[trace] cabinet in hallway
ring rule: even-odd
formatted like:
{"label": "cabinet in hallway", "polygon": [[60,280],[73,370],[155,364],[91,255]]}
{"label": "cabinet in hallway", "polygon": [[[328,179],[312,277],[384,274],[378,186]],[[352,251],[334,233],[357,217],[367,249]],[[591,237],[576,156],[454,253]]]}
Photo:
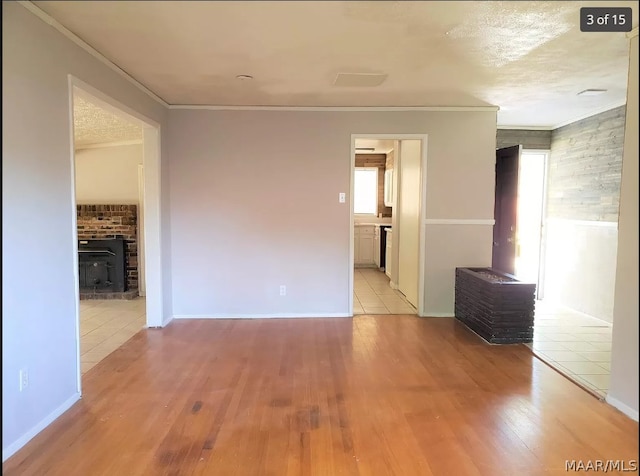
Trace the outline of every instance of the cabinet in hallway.
{"label": "cabinet in hallway", "polygon": [[371,225],[356,225],[354,228],[354,264],[357,266],[369,266],[375,264],[374,249],[374,232],[375,226]]}

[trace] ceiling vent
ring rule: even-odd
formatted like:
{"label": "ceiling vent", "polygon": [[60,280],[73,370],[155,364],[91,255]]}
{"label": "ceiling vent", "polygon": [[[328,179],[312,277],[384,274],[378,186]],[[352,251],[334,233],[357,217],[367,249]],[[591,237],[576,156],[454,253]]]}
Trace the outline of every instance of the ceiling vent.
{"label": "ceiling vent", "polygon": [[577,95],[582,96],[595,96],[603,94],[608,91],[605,89],[587,89],[578,93]]}
{"label": "ceiling vent", "polygon": [[334,86],[343,87],[375,87],[381,85],[386,79],[388,75],[387,74],[367,73],[337,73],[334,83]]}

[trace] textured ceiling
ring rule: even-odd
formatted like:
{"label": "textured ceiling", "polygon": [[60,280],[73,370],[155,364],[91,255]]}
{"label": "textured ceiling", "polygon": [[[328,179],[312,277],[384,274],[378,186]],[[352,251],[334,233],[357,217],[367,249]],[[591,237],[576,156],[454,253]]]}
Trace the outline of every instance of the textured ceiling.
{"label": "textured ceiling", "polygon": [[74,141],[76,149],[92,145],[105,144],[117,142],[142,140],[142,127],[127,121],[119,116],[105,110],[75,94],[74,99]]}
{"label": "textured ceiling", "polygon": [[[638,25],[638,2],[522,1],[202,1],[90,1],[40,1],[35,4],[166,101],[174,105],[321,106],[499,106],[498,125],[551,126],[625,103],[629,42],[624,33],[582,33],[578,24],[581,6],[625,6],[633,8],[633,27]],[[333,85],[338,73],[387,74],[383,84],[373,87],[341,87]],[[580,97],[575,94],[587,88],[608,89],[602,96]],[[252,75],[254,80],[236,80],[238,74]]]}

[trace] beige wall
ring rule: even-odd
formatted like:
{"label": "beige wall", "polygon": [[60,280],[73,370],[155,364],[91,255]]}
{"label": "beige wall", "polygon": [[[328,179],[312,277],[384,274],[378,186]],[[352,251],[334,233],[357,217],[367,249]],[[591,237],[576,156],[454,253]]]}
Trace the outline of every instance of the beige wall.
{"label": "beige wall", "polygon": [[638,73],[638,38],[636,29],[636,36],[631,39],[628,90],[620,201],[618,237],[618,253],[615,290],[611,377],[608,401],[638,420],[639,402],[639,342],[638,338],[639,300],[638,296],[639,282],[639,258],[638,254],[639,232],[638,221],[639,213],[638,126],[638,106],[639,102],[638,89],[639,78]]}
{"label": "beige wall", "polygon": [[143,157],[142,144],[132,145],[114,146],[76,150],[75,155],[76,199],[78,204],[138,204],[139,200],[138,173],[138,166],[142,165]]}
{"label": "beige wall", "polygon": [[[350,212],[347,204],[338,203],[338,193],[349,192],[351,134],[428,134],[427,184],[426,189],[427,219],[492,219],[493,212],[496,112],[283,112],[261,111],[172,111],[168,125],[171,187],[173,299],[175,316],[282,315],[329,315],[348,314]],[[427,236],[425,301],[427,314],[453,314],[454,267],[490,264],[492,232],[491,226],[438,225],[438,232]],[[288,285],[287,297],[279,296],[279,285]],[[461,130],[466,138],[460,141]]]}

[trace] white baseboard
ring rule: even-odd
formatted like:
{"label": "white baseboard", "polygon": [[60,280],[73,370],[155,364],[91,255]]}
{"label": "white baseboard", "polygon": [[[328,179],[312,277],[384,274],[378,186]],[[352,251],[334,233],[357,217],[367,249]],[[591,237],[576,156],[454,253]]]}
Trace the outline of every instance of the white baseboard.
{"label": "white baseboard", "polygon": [[174,318],[174,316],[168,316],[170,317],[163,321],[162,326],[163,328],[167,326]]}
{"label": "white baseboard", "polygon": [[612,397],[607,395],[605,399],[607,403],[619,410],[626,415],[632,419],[637,422],[639,421],[639,414],[638,410],[633,409],[627,405]]}
{"label": "white baseboard", "polygon": [[17,440],[5,448],[3,448],[2,455],[2,459],[3,463],[55,420],[59,417],[81,398],[81,393],[75,393],[61,405],[39,422],[22,436]]}
{"label": "white baseboard", "polygon": [[352,314],[348,313],[285,313],[277,314],[217,314],[195,315],[174,315],[173,319],[244,319],[291,318],[332,318],[337,317],[341,318],[348,317],[352,317]]}
{"label": "white baseboard", "polygon": [[452,313],[435,313],[426,311],[422,317],[433,317],[437,318],[442,317],[446,317],[451,318],[449,317],[454,317],[456,316]]}

